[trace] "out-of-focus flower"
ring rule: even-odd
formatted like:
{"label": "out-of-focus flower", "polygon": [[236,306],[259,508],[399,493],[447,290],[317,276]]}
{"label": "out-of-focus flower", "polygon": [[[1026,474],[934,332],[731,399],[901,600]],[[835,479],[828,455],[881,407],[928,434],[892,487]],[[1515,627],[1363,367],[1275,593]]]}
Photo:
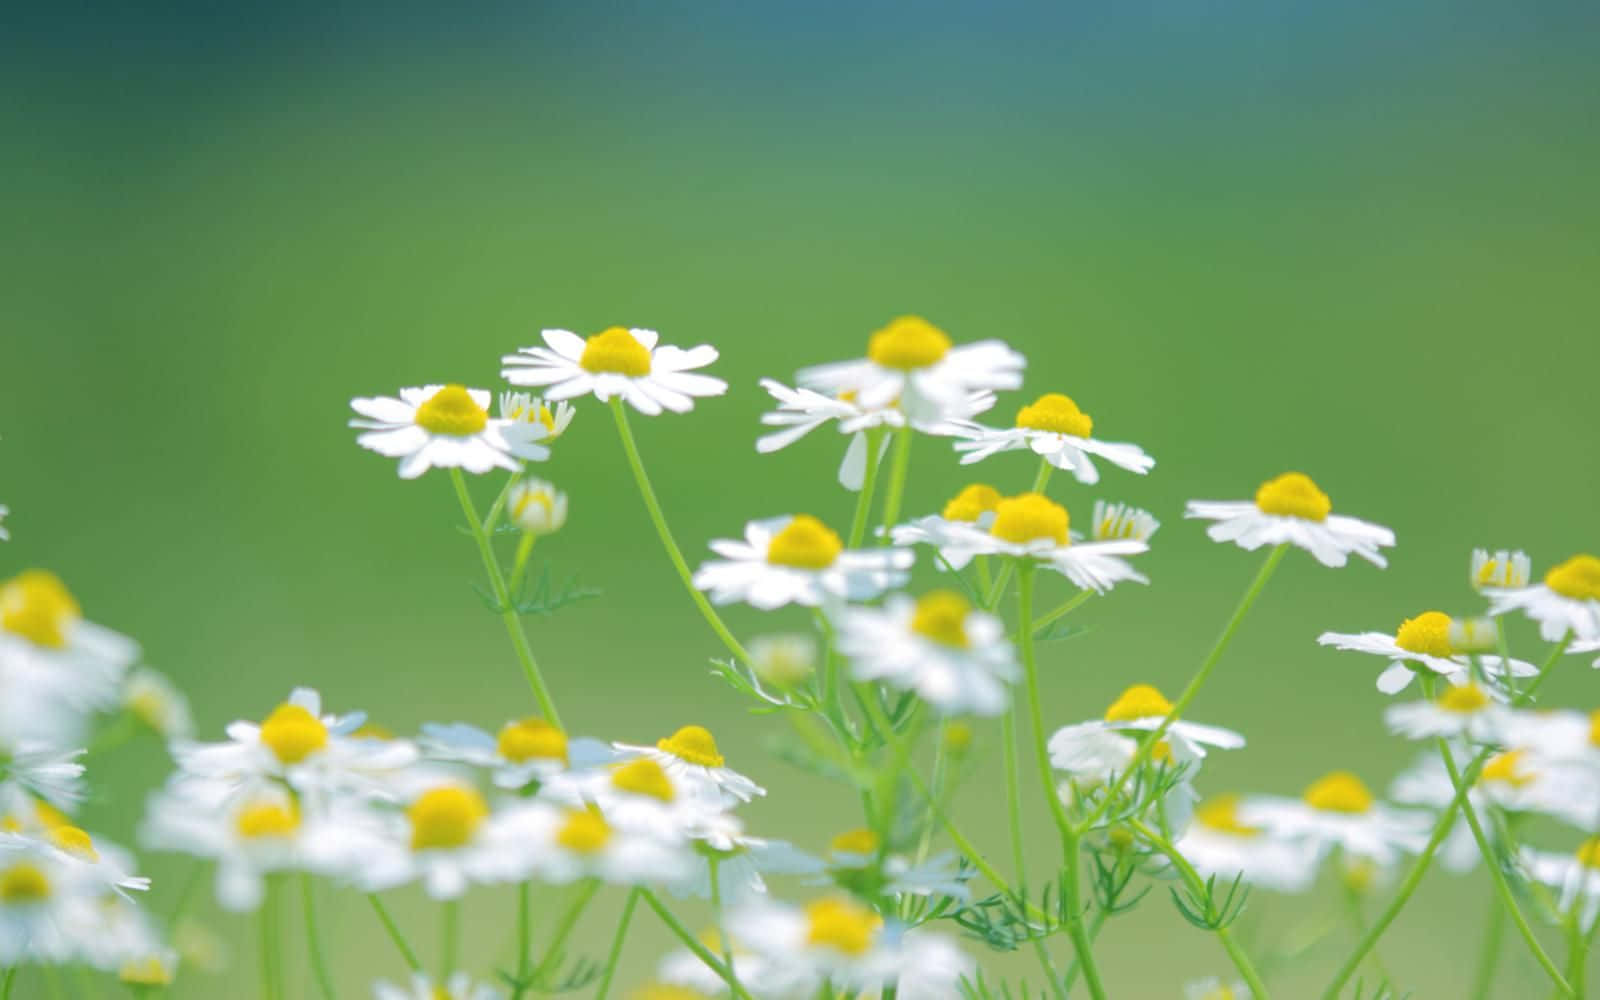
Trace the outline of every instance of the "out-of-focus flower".
{"label": "out-of-focus flower", "polygon": [[652,759],[669,774],[703,790],[716,793],[725,805],[731,807],[766,794],[766,790],[744,775],[725,766],[725,757],[720,753],[712,732],[698,725],[687,725],[678,729],[670,736],[659,740],[655,746],[636,745],[618,742],[612,745],[624,755],[636,755]]}
{"label": "out-of-focus flower", "polygon": [[914,557],[907,549],[846,550],[838,535],[817,518],[805,514],[748,522],[743,540],[716,539],[710,546],[723,559],[704,562],[693,577],[694,586],[708,593],[714,603],[723,604],[741,601],[763,610],[772,610],[792,603],[815,608],[830,599],[858,601],[870,599],[904,582]]}
{"label": "out-of-focus flower", "polygon": [[1574,556],[1547,572],[1542,583],[1529,586],[1484,591],[1490,599],[1490,614],[1497,616],[1518,609],[1539,624],[1541,636],[1548,641],[1557,641],[1569,636],[1580,643],[1600,639],[1600,558],[1584,554]]}
{"label": "out-of-focus flower", "polygon": [[1473,549],[1471,559],[1470,580],[1474,589],[1483,590],[1492,588],[1505,589],[1521,588],[1528,585],[1531,572],[1531,562],[1527,554],[1519,550],[1493,550]]}
{"label": "out-of-focus flower", "polygon": [[1321,855],[1337,846],[1346,857],[1368,860],[1385,869],[1405,854],[1420,852],[1425,841],[1429,818],[1413,812],[1398,811],[1376,801],[1363,782],[1351,772],[1335,771],[1311,784],[1300,799],[1264,797],[1247,800],[1240,806],[1239,817],[1245,824],[1262,827],[1277,837],[1307,841]]}
{"label": "out-of-focus flower", "polygon": [[169,741],[189,740],[193,737],[194,726],[188,698],[163,674],[150,668],[141,667],[130,673],[123,689],[123,707],[159,736]]}
{"label": "out-of-focus flower", "polygon": [[845,607],[838,616],[838,649],[852,661],[852,676],[861,681],[879,681],[914,693],[945,714],[997,715],[1009,705],[1009,685],[1021,676],[1003,621],[974,607],[964,596],[952,591],[933,591],[916,600],[904,595],[891,596],[883,608]]}
{"label": "out-of-focus flower", "polygon": [[568,496],[547,481],[529,478],[518,481],[507,496],[507,510],[509,518],[525,533],[537,536],[555,534],[565,525],[568,513]]}

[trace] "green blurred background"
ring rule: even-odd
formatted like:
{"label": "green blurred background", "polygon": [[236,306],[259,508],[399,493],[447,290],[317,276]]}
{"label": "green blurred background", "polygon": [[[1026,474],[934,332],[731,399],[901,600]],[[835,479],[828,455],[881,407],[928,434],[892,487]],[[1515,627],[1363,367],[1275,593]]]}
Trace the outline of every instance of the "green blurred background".
{"label": "green blurred background", "polygon": [[[1047,648],[1046,702],[1053,723],[1093,716],[1132,681],[1181,687],[1255,569],[1256,558],[1212,544],[1179,514],[1185,498],[1236,498],[1288,467],[1312,473],[1344,512],[1390,524],[1401,538],[1389,571],[1288,561],[1192,715],[1246,731],[1252,746],[1208,763],[1202,789],[1295,792],[1327,768],[1351,767],[1382,788],[1410,752],[1382,729],[1375,663],[1317,648],[1318,631],[1388,628],[1424,608],[1473,613],[1466,558],[1473,545],[1526,547],[1539,566],[1595,545],[1600,206],[1596,8],[1580,3],[1147,3],[1116,5],[681,4],[113,9],[21,15],[3,43],[0,264],[0,498],[14,509],[0,567],[48,566],[64,574],[92,617],[131,633],[192,695],[203,733],[266,711],[297,683],[403,731],[429,719],[495,724],[530,705],[501,630],[470,590],[478,568],[444,474],[403,483],[345,427],[349,398],[435,380],[497,386],[498,356],[536,341],[541,326],[651,325],[671,344],[715,343],[729,395],[634,427],[690,562],[749,518],[805,509],[843,524],[852,501],[832,479],[843,440],[825,431],[774,457],[755,454],[762,377],[861,353],[869,331],[901,312],[923,313],[961,340],[1003,337],[1030,357],[1025,393],[1002,400],[996,420],[1039,391],[1073,394],[1108,439],[1140,442],[1160,463],[1147,480],[1108,468],[1099,491],[1062,481],[1052,491],[1083,519],[1096,495],[1147,505],[1167,522],[1143,564],[1155,585],[1123,588],[1080,612],[1092,634]],[[768,727],[705,670],[717,648],[658,549],[604,411],[590,400],[542,473],[572,494],[571,524],[543,553],[606,596],[530,627],[563,712],[576,732],[645,742],[691,720],[713,727],[733,763],[773,789],[746,814],[753,829],[814,847],[858,819],[852,797],[767,757]],[[1461,995],[1490,889],[1481,871],[1468,880],[1435,873],[1384,942],[1385,957],[1418,998]],[[1213,940],[1179,921],[1160,892],[1101,938],[1113,996],[1176,997],[1184,980],[1227,968]],[[401,968],[358,896],[328,899],[340,983],[351,997]],[[92,822],[126,838],[163,758],[148,745],[96,762]],[[979,840],[1003,856],[994,732],[983,730],[981,769],[959,801]],[[915,451],[908,512],[931,512],[966,479],[944,443],[922,440]],[[468,902],[469,957],[483,968],[502,956],[510,902],[493,893]],[[1264,942],[1332,903],[1259,895],[1246,926]],[[235,996],[251,970],[250,923],[227,917],[238,978],[190,978],[180,996]],[[1348,947],[1340,937],[1278,972],[1283,997],[1308,995]],[[642,918],[621,981],[642,981],[668,940]],[[1509,948],[1501,995],[1526,996],[1539,980],[1521,948]],[[582,924],[581,947],[597,955],[621,900],[613,892]],[[1010,454],[977,470],[1002,488],[1021,488],[1033,465]],[[731,612],[739,632],[800,627],[803,615]],[[1573,667],[1551,687],[1567,703],[1592,703],[1593,677]],[[153,856],[156,908],[168,906],[185,866]],[[432,913],[406,896],[402,916],[427,941]],[[1043,809],[1033,815],[1033,846],[1049,851]]]}

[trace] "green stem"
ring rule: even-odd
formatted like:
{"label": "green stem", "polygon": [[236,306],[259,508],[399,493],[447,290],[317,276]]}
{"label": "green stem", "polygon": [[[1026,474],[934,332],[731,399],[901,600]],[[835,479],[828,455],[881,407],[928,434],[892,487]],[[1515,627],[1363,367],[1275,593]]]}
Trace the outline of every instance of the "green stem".
{"label": "green stem", "polygon": [[593,899],[601,884],[598,879],[590,878],[581,883],[574,897],[557,925],[545,956],[530,978],[536,985],[540,984],[546,975],[558,966],[563,956],[562,949],[588,904]]}
{"label": "green stem", "polygon": [[1478,968],[1474,979],[1473,1000],[1488,1000],[1501,953],[1505,922],[1505,912],[1496,897],[1491,897]]}
{"label": "green stem", "polygon": [[515,608],[488,535],[479,519],[460,468],[452,468],[450,472],[457,496],[477,546],[501,618],[521,667],[544,716],[554,725],[560,728],[560,718],[530,647],[521,621]]}
{"label": "green stem", "polygon": [[977,579],[977,592],[981,600],[987,602],[993,587],[993,579],[991,575],[988,555],[979,554],[974,561]]}
{"label": "green stem", "polygon": [[[1107,919],[1107,913],[1103,910],[1097,910],[1091,918],[1087,933],[1091,943],[1095,942]],[[1069,991],[1075,982],[1080,970],[1079,965],[1075,959],[1069,966],[1063,982],[1063,988]]]}
{"label": "green stem", "polygon": [[1042,458],[1030,491],[1037,493],[1043,493],[1053,473],[1054,469],[1047,459]]}
{"label": "green stem", "polygon": [[642,498],[662,544],[679,577],[699,610],[717,636],[735,657],[746,666],[752,665],[749,654],[732,634],[705,596],[693,583],[693,576],[671,532],[641,459],[621,397],[613,397],[611,404],[622,445]]}
{"label": "green stem", "polygon": [[889,530],[898,520],[909,469],[910,450],[913,434],[912,427],[908,424],[896,429],[892,450],[890,476],[886,492],[882,517],[884,535],[880,542],[885,545],[890,543]]}
{"label": "green stem", "polygon": [[626,898],[600,980],[594,1000],[605,1000],[620,960],[629,926],[642,890],[634,888]]}
{"label": "green stem", "polygon": [[280,959],[277,929],[278,918],[276,876],[268,876],[265,883],[264,896],[260,910],[260,952],[261,966],[260,971],[263,1000],[277,1000],[281,997],[280,976]]}
{"label": "green stem", "polygon": [[717,934],[723,963],[731,976],[737,978],[737,971],[734,961],[731,940],[726,930],[724,908],[719,873],[719,866],[716,857],[711,857],[708,861],[713,924]]}
{"label": "green stem", "polygon": [[866,463],[862,487],[858,494],[850,530],[847,547],[852,550],[860,548],[864,541],[874,496],[878,476],[880,443],[885,432],[880,426],[864,432],[866,447]]}
{"label": "green stem", "polygon": [[727,983],[732,994],[739,1000],[751,1000],[750,995],[739,982],[731,970],[706,948],[662,903],[652,891],[640,889],[641,897],[668,929],[703,963]]}
{"label": "green stem", "polygon": [[1046,614],[1039,616],[1034,623],[1034,633],[1036,637],[1042,634],[1046,628],[1082,605],[1095,596],[1094,591],[1090,590],[1082,590]]}
{"label": "green stem", "polygon": [[335,1000],[336,993],[328,967],[319,929],[316,912],[313,880],[309,874],[301,874],[301,883],[305,926],[307,938],[307,950],[315,977],[325,1000]]}
{"label": "green stem", "polygon": [[520,594],[529,559],[538,536],[532,533],[524,532],[519,541],[514,558],[512,571],[508,585],[508,592],[513,595]]}
{"label": "green stem", "polygon": [[[1368,927],[1362,911],[1359,894],[1355,888],[1347,884],[1343,887],[1347,914],[1357,939],[1363,939],[1368,932]],[[1378,975],[1381,983],[1391,983],[1392,979],[1378,949],[1376,941],[1368,951],[1373,969]]]}
{"label": "green stem", "polygon": [[423,971],[423,967],[416,953],[379,897],[375,894],[369,894],[367,897],[374,911],[411,972],[415,973]]}
{"label": "green stem", "polygon": [[1106,994],[1093,954],[1093,946],[1085,931],[1081,890],[1081,862],[1078,836],[1070,834],[1064,838],[1063,848],[1065,871],[1063,891],[1066,926],[1087,987],[1094,1000],[1105,1000]]}
{"label": "green stem", "polygon": [[458,962],[460,935],[460,899],[452,899],[442,902],[440,927],[441,969],[441,978],[447,980],[455,972]]}
{"label": "green stem", "polygon": [[3,982],[0,982],[0,1000],[11,1000],[13,986],[18,973],[18,967],[11,967],[6,973]]}
{"label": "green stem", "polygon": [[[1025,674],[1031,733],[1042,790],[1063,840],[1074,840],[1072,825],[1053,781],[1042,711],[1034,638],[1033,602],[1036,569],[1031,562],[1018,559],[1018,597],[1020,650]],[[1076,855],[1067,858],[1067,863],[1076,867]]]}
{"label": "green stem", "polygon": [[[1521,707],[1531,703],[1536,693],[1548,678],[1571,642],[1573,637],[1572,631],[1568,630],[1560,640],[1556,642],[1537,675],[1526,689],[1514,697],[1513,705]],[[1505,667],[1509,675],[1509,660]]]}
{"label": "green stem", "polygon": [[1026,854],[1021,814],[1019,750],[1015,716],[1015,706],[1010,706],[1002,716],[1002,738],[1010,843],[1017,883],[1025,892],[1028,884],[1025,860]]}
{"label": "green stem", "polygon": [[514,1000],[519,1000],[525,991],[525,985],[530,977],[532,960],[531,955],[532,922],[531,905],[531,882],[524,881],[518,885],[517,926],[517,985],[514,991]]}

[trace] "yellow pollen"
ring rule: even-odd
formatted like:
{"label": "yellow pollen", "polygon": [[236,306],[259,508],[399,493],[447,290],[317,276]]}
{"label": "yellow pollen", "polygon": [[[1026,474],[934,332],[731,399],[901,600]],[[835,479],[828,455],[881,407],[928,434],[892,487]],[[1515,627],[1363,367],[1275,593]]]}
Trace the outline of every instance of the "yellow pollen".
{"label": "yellow pollen", "polygon": [[434,986],[431,991],[431,1000],[457,1000],[445,986]]}
{"label": "yellow pollen", "polygon": [[1590,555],[1577,555],[1550,570],[1545,577],[1545,583],[1548,588],[1561,596],[1576,600],[1600,601],[1600,559]]}
{"label": "yellow pollen", "polygon": [[0,833],[19,833],[22,829],[22,823],[20,819],[14,815],[10,814],[0,816]]}
{"label": "yellow pollen", "polygon": [[[629,996],[629,1000],[711,1000],[708,996],[691,988],[677,985],[656,983],[647,985],[634,990]],[[711,948],[713,954],[719,953],[719,949]]]}
{"label": "yellow pollen", "polygon": [[1201,995],[1197,1000],[1238,1000],[1237,996],[1232,987],[1225,984],[1220,984],[1214,989],[1208,990],[1206,993]]}
{"label": "yellow pollen", "polygon": [[1534,776],[1525,770],[1525,752],[1519,749],[1514,749],[1495,755],[1488,760],[1480,774],[1480,780],[1484,782],[1496,781],[1515,787],[1522,787],[1534,781]]}
{"label": "yellow pollen", "polygon": [[1325,520],[1331,511],[1331,500],[1307,475],[1291,472],[1282,475],[1263,484],[1256,493],[1255,501],[1258,509],[1265,513],[1294,517],[1319,522]]}
{"label": "yellow pollen", "polygon": [[1487,694],[1475,684],[1469,683],[1464,685],[1451,687],[1438,700],[1438,705],[1445,710],[1457,713],[1468,714],[1478,712],[1490,704],[1490,700]]}
{"label": "yellow pollen", "polygon": [[484,430],[488,421],[488,413],[483,407],[479,406],[465,387],[458,384],[451,384],[441,388],[417,408],[414,418],[415,424],[432,433],[455,436],[470,436]]}
{"label": "yellow pollen", "polygon": [[1432,656],[1445,657],[1452,655],[1453,649],[1449,641],[1451,618],[1439,611],[1428,611],[1414,618],[1405,620],[1396,632],[1395,644],[1405,651]]}
{"label": "yellow pollen", "polygon": [[529,717],[508,723],[499,732],[497,740],[497,751],[501,757],[515,763],[523,763],[533,759],[556,760],[564,764],[568,762],[568,743],[564,732],[544,719],[536,717]]}
{"label": "yellow pollen", "polygon": [[481,794],[472,788],[456,785],[446,785],[429,790],[417,798],[407,810],[412,829],[411,845],[413,850],[458,848],[469,843],[490,811]]}
{"label": "yellow pollen", "polygon": [[275,802],[260,802],[245,806],[235,817],[235,827],[238,834],[245,839],[285,838],[292,836],[298,828],[300,820],[298,810],[291,804]]}
{"label": "yellow pollen", "polygon": [[35,818],[39,824],[48,830],[52,830],[62,826],[71,825],[71,819],[63,812],[47,802],[39,801],[34,804]]}
{"label": "yellow pollen", "polygon": [[847,955],[856,956],[866,953],[871,947],[876,933],[881,925],[881,920],[876,913],[850,900],[841,898],[829,898],[815,901],[805,908],[808,924],[807,943],[814,945],[829,947]]}
{"label": "yellow pollen", "polygon": [[1197,807],[1194,814],[1195,821],[1207,828],[1219,832],[1240,837],[1255,837],[1261,834],[1261,829],[1247,824],[1240,820],[1238,811],[1239,799],[1234,795],[1224,795],[1207,800]]}
{"label": "yellow pollen", "polygon": [[726,759],[719,753],[713,736],[709,730],[697,725],[689,725],[680,728],[670,737],[658,741],[657,748],[692,764],[707,767],[722,767]]}
{"label": "yellow pollen", "polygon": [[920,317],[902,315],[870,337],[867,354],[870,360],[883,367],[908,371],[928,367],[943,359],[952,346],[950,338],[943,332]]}
{"label": "yellow pollen", "polygon": [[966,649],[970,644],[965,628],[965,622],[972,609],[970,602],[961,594],[946,590],[939,590],[928,593],[918,600],[911,624],[912,631],[945,646]]}
{"label": "yellow pollen", "polygon": [[942,515],[947,521],[976,522],[982,514],[995,511],[1003,498],[997,490],[988,485],[975,483],[964,488],[943,507]]}
{"label": "yellow pollen", "polygon": [[616,789],[638,795],[654,798],[663,802],[673,802],[676,796],[676,790],[660,764],[649,758],[639,758],[618,766],[612,771],[611,782]]}
{"label": "yellow pollen", "polygon": [[831,839],[829,847],[830,852],[863,855],[875,855],[881,847],[881,839],[876,832],[865,828],[859,828],[842,833]]}
{"label": "yellow pollen", "polygon": [[1589,741],[1592,746],[1600,747],[1600,709],[1590,714],[1590,724]]}
{"label": "yellow pollen", "polygon": [[53,828],[50,832],[50,840],[59,849],[91,861],[98,860],[98,854],[93,845],[90,835],[79,827],[63,825]]}
{"label": "yellow pollen", "polygon": [[1046,538],[1060,545],[1069,544],[1069,516],[1065,508],[1038,493],[1026,493],[1002,500],[997,506],[995,519],[990,529],[992,535],[1005,541],[1020,544]]}
{"label": "yellow pollen", "polygon": [[611,327],[587,339],[578,365],[586,371],[594,374],[613,373],[633,377],[641,377],[649,374],[651,370],[651,353],[627,328]]}
{"label": "yellow pollen", "polygon": [[37,867],[27,863],[22,863],[0,872],[0,903],[15,904],[41,903],[51,897],[52,885],[46,874]]}
{"label": "yellow pollen", "polygon": [[1576,853],[1577,859],[1581,865],[1591,869],[1600,869],[1600,837],[1591,837],[1582,844]]}
{"label": "yellow pollen", "polygon": [[131,960],[122,965],[117,975],[121,982],[134,986],[147,986],[154,987],[170,985],[173,981],[172,971],[160,957],[152,955],[144,958]]}
{"label": "yellow pollen", "polygon": [[0,629],[22,637],[39,646],[59,649],[67,645],[67,631],[81,616],[80,607],[60,579],[52,573],[42,570],[27,570],[0,586]]}
{"label": "yellow pollen", "polygon": [[1152,761],[1159,765],[1171,764],[1173,759],[1171,745],[1169,741],[1163,739],[1155,744],[1152,750],[1151,755]]}
{"label": "yellow pollen", "polygon": [[820,520],[810,515],[801,514],[796,516],[777,534],[770,540],[767,553],[768,564],[811,570],[821,570],[832,566],[843,550],[843,544],[839,536]]}
{"label": "yellow pollen", "polygon": [[1105,720],[1111,722],[1129,722],[1141,719],[1168,716],[1174,707],[1154,686],[1143,684],[1136,684],[1125,690],[1106,711]]}
{"label": "yellow pollen", "polygon": [[290,703],[285,703],[278,706],[262,723],[260,729],[260,741],[271,749],[280,762],[287,765],[297,764],[326,747],[329,736],[326,726],[305,707]]}
{"label": "yellow pollen", "polygon": [[1357,776],[1347,771],[1337,771],[1324,776],[1306,789],[1303,797],[1305,802],[1313,808],[1323,811],[1353,814],[1361,814],[1370,811],[1374,803],[1373,796]]}
{"label": "yellow pollen", "polygon": [[1052,393],[1040,396],[1034,403],[1024,406],[1019,410],[1016,420],[1016,427],[1044,431],[1085,438],[1092,434],[1093,422],[1089,415],[1082,412],[1071,398],[1062,394]]}
{"label": "yellow pollen", "polygon": [[389,742],[396,740],[396,735],[393,730],[379,723],[367,721],[349,734],[354,738],[382,742]]}
{"label": "yellow pollen", "polygon": [[571,851],[581,854],[592,854],[604,848],[612,836],[612,829],[598,811],[591,809],[570,810],[563,825],[556,835],[557,843]]}

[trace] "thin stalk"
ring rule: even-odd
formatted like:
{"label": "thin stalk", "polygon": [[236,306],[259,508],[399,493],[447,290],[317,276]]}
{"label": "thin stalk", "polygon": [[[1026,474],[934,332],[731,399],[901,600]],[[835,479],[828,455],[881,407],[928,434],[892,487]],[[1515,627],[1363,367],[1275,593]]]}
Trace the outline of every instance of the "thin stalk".
{"label": "thin stalk", "polygon": [[517,916],[517,977],[518,983],[514,995],[519,1000],[524,990],[523,984],[530,978],[532,961],[531,955],[532,920],[531,907],[531,882],[525,881],[518,885]]}
{"label": "thin stalk", "polygon": [[[1018,598],[1020,651],[1024,667],[1031,733],[1042,792],[1049,804],[1052,816],[1064,841],[1074,839],[1072,825],[1054,785],[1043,721],[1034,639],[1033,602],[1036,569],[1031,562],[1016,560],[1020,566],[1018,573]],[[1068,858],[1068,864],[1076,866],[1076,855]]]}
{"label": "thin stalk", "polygon": [[423,967],[416,953],[379,897],[375,894],[368,894],[368,899],[374,911],[411,972],[415,973],[423,971]]}
{"label": "thin stalk", "polygon": [[19,970],[15,966],[6,971],[3,982],[0,982],[0,1000],[11,1000],[13,986]]}
{"label": "thin stalk", "polygon": [[1472,1000],[1488,1000],[1499,960],[1503,949],[1502,944],[1506,920],[1505,913],[1497,897],[1491,897],[1486,923],[1483,942],[1479,950],[1480,960],[1474,980]]}
{"label": "thin stalk", "polygon": [[740,1000],[751,1000],[750,995],[740,983],[731,970],[706,948],[650,890],[640,890],[641,897],[668,929],[698,958],[727,984],[734,997]]}
{"label": "thin stalk", "polygon": [[[1095,913],[1091,918],[1087,933],[1091,944],[1096,940],[1107,919],[1106,911],[1097,909]],[[1069,966],[1063,981],[1063,988],[1070,991],[1075,982],[1080,970],[1078,961],[1074,960]]]}
{"label": "thin stalk", "polygon": [[1063,890],[1067,928],[1087,987],[1093,1000],[1105,1000],[1106,994],[1093,954],[1093,946],[1085,931],[1081,889],[1081,859],[1079,853],[1079,837],[1069,834],[1063,844],[1065,875]]}
{"label": "thin stalk", "polygon": [[1034,623],[1034,633],[1036,637],[1042,634],[1046,628],[1082,605],[1094,596],[1094,592],[1090,590],[1082,590],[1052,610],[1038,617]]}
{"label": "thin stalk", "polygon": [[601,884],[598,879],[590,878],[583,882],[556,927],[545,956],[530,978],[537,984],[554,968],[558,967],[562,957],[562,949],[588,904],[593,899]]}
{"label": "thin stalk", "polygon": [[881,543],[887,545],[890,540],[888,534],[890,528],[897,523],[908,476],[911,444],[913,435],[912,427],[908,424],[896,429],[892,448],[891,465],[882,514],[884,533]]}
{"label": "thin stalk", "polygon": [[512,570],[508,585],[508,592],[514,595],[520,593],[530,557],[538,536],[530,532],[524,532],[519,541],[514,557]]}
{"label": "thin stalk", "polygon": [[600,980],[594,1000],[605,1000],[611,985],[622,954],[627,933],[641,893],[640,889],[634,888],[626,898]]}
{"label": "thin stalk", "polygon": [[478,549],[502,621],[524,674],[544,716],[554,725],[560,728],[560,718],[530,646],[520,618],[511,600],[510,594],[488,535],[479,519],[461,470],[453,467],[450,471],[457,496]]}
{"label": "thin stalk", "polygon": [[724,910],[719,873],[719,867],[717,858],[713,857],[708,860],[709,880],[714,925],[719,941],[722,961],[731,974],[738,975],[734,963],[731,941],[726,931],[724,920]]}
{"label": "thin stalk", "polygon": [[[1353,886],[1345,885],[1342,893],[1345,898],[1347,916],[1358,940],[1363,939],[1368,932],[1367,923],[1361,908],[1359,894]],[[1380,978],[1380,982],[1394,982],[1375,942],[1368,952],[1373,969]]]}
{"label": "thin stalk", "polygon": [[1026,872],[1026,854],[1021,816],[1019,752],[1014,705],[1002,715],[1002,741],[1010,842],[1013,864],[1018,884],[1025,893],[1028,883]]}
{"label": "thin stalk", "polygon": [[1513,704],[1519,706],[1530,704],[1538,690],[1548,678],[1573,639],[1573,632],[1569,629],[1560,640],[1556,642],[1531,684],[1513,699]]}
{"label": "thin stalk", "polygon": [[319,929],[314,898],[314,884],[310,874],[301,874],[301,884],[305,927],[307,938],[307,950],[315,978],[325,1000],[335,1000],[336,992],[328,967]]}
{"label": "thin stalk", "polygon": [[460,938],[460,903],[458,899],[451,899],[442,903],[440,924],[441,978],[446,980],[455,972],[458,962]]}
{"label": "thin stalk", "polygon": [[277,927],[278,920],[277,907],[277,890],[274,877],[269,876],[266,880],[264,897],[260,909],[260,974],[263,1000],[279,1000],[281,996],[281,974]]}
{"label": "thin stalk", "polygon": [[858,494],[847,544],[848,549],[859,549],[864,541],[873,501],[878,476],[880,443],[885,432],[881,427],[865,431],[866,461],[862,486]]}

